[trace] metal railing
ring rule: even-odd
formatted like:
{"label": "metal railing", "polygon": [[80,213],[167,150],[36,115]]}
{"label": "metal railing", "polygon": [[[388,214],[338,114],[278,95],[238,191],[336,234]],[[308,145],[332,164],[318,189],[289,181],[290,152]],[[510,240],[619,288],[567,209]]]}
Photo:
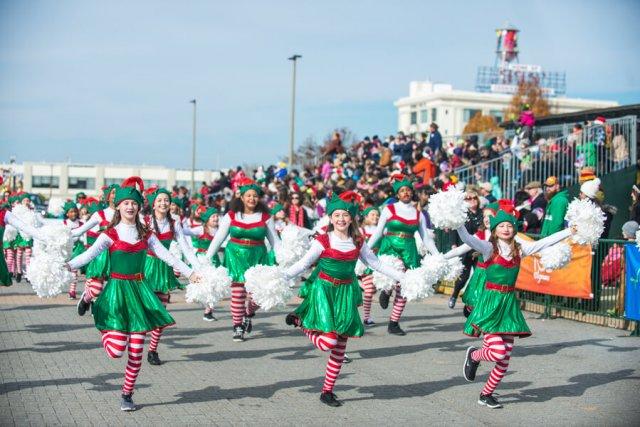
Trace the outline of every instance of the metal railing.
{"label": "metal railing", "polygon": [[[635,115],[609,120],[605,126],[595,125],[584,128],[581,133],[540,140],[530,144],[513,139],[510,150],[497,158],[476,164],[458,168],[455,172],[460,181],[469,184],[475,184],[481,182],[492,182],[497,189],[497,197],[512,198],[518,190],[523,188],[526,183],[533,181],[543,182],[549,175],[558,177],[562,186],[569,186],[577,183],[580,169],[587,166],[593,167],[599,176],[622,169],[634,163],[637,158],[637,119]],[[554,129],[543,128],[547,135],[553,134]],[[534,134],[540,134],[541,129],[536,129]]]}

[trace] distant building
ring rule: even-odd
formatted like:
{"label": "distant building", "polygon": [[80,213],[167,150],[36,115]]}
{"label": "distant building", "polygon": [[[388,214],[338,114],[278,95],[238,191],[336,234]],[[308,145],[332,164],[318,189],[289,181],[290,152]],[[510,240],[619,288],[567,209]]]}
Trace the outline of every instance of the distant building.
{"label": "distant building", "polygon": [[[60,163],[47,163],[25,162],[21,164],[0,164],[5,179],[9,180],[13,179],[16,185],[21,182],[23,190],[30,193],[38,193],[45,197],[72,198],[80,191],[90,195],[100,195],[100,189],[103,185],[118,184],[125,178],[132,176],[139,176],[143,178],[146,186],[156,185],[170,189],[174,186],[184,186],[190,189],[191,183],[191,170],[183,169],[173,169],[160,166],[97,165],[87,165]],[[219,172],[213,171],[197,170],[194,175],[196,188],[199,188],[202,181],[209,182],[219,177]]]}
{"label": "distant building", "polygon": [[[407,133],[428,131],[430,122],[436,122],[442,135],[447,136],[460,135],[468,121],[478,112],[495,117],[498,122],[502,121],[504,113],[512,98],[511,94],[495,93],[487,93],[458,90],[454,90],[451,84],[436,83],[429,81],[412,81],[410,85],[409,96],[398,99],[394,104],[398,110],[398,130]],[[608,101],[555,97],[548,98],[551,114],[566,113],[589,109],[614,107],[619,104],[614,101]]]}

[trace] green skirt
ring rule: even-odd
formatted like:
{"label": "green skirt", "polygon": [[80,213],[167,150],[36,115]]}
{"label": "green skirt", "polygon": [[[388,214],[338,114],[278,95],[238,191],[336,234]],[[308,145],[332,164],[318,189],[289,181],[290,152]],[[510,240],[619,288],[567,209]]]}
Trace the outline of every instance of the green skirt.
{"label": "green skirt", "polygon": [[12,280],[9,273],[5,258],[4,257],[4,252],[0,258],[0,285],[3,286],[11,286],[12,284]]}
{"label": "green skirt", "polygon": [[173,269],[171,267],[155,256],[147,255],[145,261],[144,274],[145,276],[144,281],[152,291],[166,294],[177,288],[181,288],[181,285],[175,276]]}
{"label": "green skirt", "polygon": [[350,337],[361,337],[364,333],[364,327],[358,309],[362,302],[362,292],[355,278],[350,284],[336,285],[317,277],[315,273],[302,287],[299,294],[304,300],[295,311],[302,323],[302,328],[328,333],[334,332],[339,335]]}
{"label": "green skirt", "polygon": [[101,331],[117,331],[125,333],[140,332],[148,332],[156,328],[160,328],[172,325],[175,321],[162,304],[158,298],[145,282],[110,278],[107,282],[102,292],[92,306],[92,311],[96,328]]}
{"label": "green skirt", "polygon": [[15,247],[18,248],[26,248],[33,247],[33,240],[32,238],[28,239],[25,239],[22,235],[18,233],[18,235],[15,241],[14,242]]}
{"label": "green skirt", "polygon": [[414,238],[404,238],[393,236],[384,236],[381,243],[377,256],[386,255],[392,255],[402,260],[406,269],[416,268],[420,266],[421,259],[417,249],[417,246]]}
{"label": "green skirt", "polygon": [[522,337],[526,337],[531,335],[530,330],[523,316],[520,308],[520,304],[516,297],[515,292],[501,292],[489,289],[483,289],[482,293],[476,305],[467,320],[465,325],[464,334],[472,336],[479,336],[482,334],[493,334],[514,335]]}
{"label": "green skirt", "polygon": [[242,245],[231,242],[230,241],[225,249],[224,258],[224,265],[228,270],[233,283],[245,283],[244,273],[250,268],[256,265],[274,265],[269,259],[267,250],[264,245],[254,246]]}
{"label": "green skirt", "polygon": [[486,281],[486,269],[479,267],[476,265],[462,297],[462,300],[465,305],[473,308],[476,306],[484,290],[484,286]]}
{"label": "green skirt", "polygon": [[85,251],[85,247],[83,243],[79,240],[74,243],[71,257],[74,258],[79,255],[83,253]]}
{"label": "green skirt", "polygon": [[103,251],[87,265],[85,275],[87,279],[97,278],[98,279],[105,278],[109,276],[109,264],[110,266],[109,257],[109,251]]}
{"label": "green skirt", "polygon": [[3,249],[15,249],[16,241],[17,239],[12,240],[14,241],[3,241]]}

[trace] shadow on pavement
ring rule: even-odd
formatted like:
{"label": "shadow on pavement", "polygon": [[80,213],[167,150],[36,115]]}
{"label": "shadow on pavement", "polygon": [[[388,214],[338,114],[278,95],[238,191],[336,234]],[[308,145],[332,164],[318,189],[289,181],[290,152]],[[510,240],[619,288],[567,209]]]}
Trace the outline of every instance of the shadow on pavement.
{"label": "shadow on pavement", "polygon": [[[91,391],[116,391],[121,389],[124,378],[124,372],[117,373],[101,374],[94,377],[82,377],[66,378],[46,380],[38,380],[10,382],[0,384],[0,395],[16,391],[49,386],[59,387],[57,386],[74,385],[88,383],[92,385]],[[146,388],[150,385],[140,384],[136,384],[136,389]],[[112,385],[106,381],[117,381]]]}

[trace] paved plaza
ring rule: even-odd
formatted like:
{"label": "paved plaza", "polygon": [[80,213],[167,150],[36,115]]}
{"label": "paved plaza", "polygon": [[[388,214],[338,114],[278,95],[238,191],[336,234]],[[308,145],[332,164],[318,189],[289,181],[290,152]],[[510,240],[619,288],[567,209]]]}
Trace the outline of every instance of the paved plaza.
{"label": "paved plaza", "polygon": [[252,336],[244,343],[232,343],[228,302],[216,308],[218,322],[204,322],[200,307],[184,303],[183,292],[174,293],[169,309],[178,324],[163,335],[158,352],[165,363],[158,367],[148,365],[145,358],[134,397],[140,409],[132,414],[119,411],[119,399],[125,360],[107,359],[90,315],[78,317],[74,303],[63,296],[47,300],[37,298],[25,282],[0,290],[0,418],[3,425],[381,425],[638,425],[640,418],[640,338],[629,337],[628,332],[559,319],[543,321],[526,312],[534,336],[516,342],[510,369],[498,391],[505,408],[492,411],[475,403],[488,371],[488,363],[480,367],[477,383],[469,384],[460,376],[466,346],[478,342],[461,335],[463,320],[461,309],[448,310],[445,297],[438,296],[421,303],[408,303],[402,323],[408,335],[401,337],[387,335],[385,319],[389,315],[374,302],[374,315],[378,325],[368,330],[364,338],[349,341],[347,351],[353,362],[344,366],[335,391],[345,406],[334,409],[321,404],[318,398],[323,379],[326,355],[314,349],[301,333],[283,324],[286,311],[257,313]]}

